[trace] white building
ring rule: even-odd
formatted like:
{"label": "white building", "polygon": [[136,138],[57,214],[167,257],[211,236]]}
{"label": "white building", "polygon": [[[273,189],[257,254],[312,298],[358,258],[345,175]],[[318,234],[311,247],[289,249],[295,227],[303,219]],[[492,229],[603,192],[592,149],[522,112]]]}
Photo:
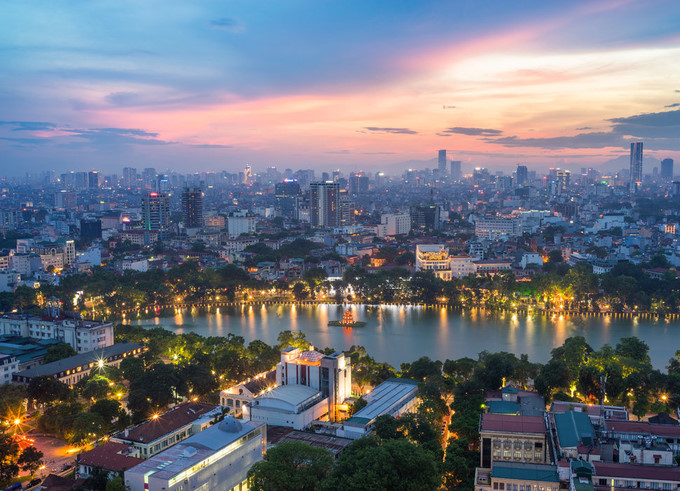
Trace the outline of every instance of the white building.
{"label": "white building", "polygon": [[276,365],[276,376],[277,386],[292,385],[300,385],[309,387],[319,392],[327,399],[328,410],[331,420],[334,420],[336,406],[344,403],[346,399],[351,398],[351,360],[342,353],[335,353],[331,355],[325,355],[316,351],[303,351],[298,348],[289,347],[281,352],[281,362]]}
{"label": "white building", "polygon": [[363,398],[369,403],[343,423],[341,428],[337,432],[337,436],[353,439],[358,439],[372,432],[372,426],[378,416],[387,415],[398,417],[413,410],[420,401],[418,397],[418,382],[410,379],[401,379],[394,378],[384,381]]}
{"label": "white building", "polygon": [[444,280],[451,280],[451,275],[450,256],[444,245],[439,244],[435,245],[424,245],[418,244],[416,247],[416,271],[432,271],[438,277]]}
{"label": "white building", "polygon": [[411,229],[411,216],[407,213],[402,214],[383,214],[381,217],[381,223],[377,229],[377,235],[381,237],[408,234]]}
{"label": "white building", "polygon": [[129,270],[140,272],[147,272],[149,268],[148,258],[138,257],[127,257],[117,262],[115,266],[118,271],[123,272]]}
{"label": "white building", "polygon": [[21,314],[5,314],[0,317],[0,334],[20,336],[35,339],[55,339],[71,345],[78,353],[82,353],[114,345],[113,328],[112,323],[108,322],[89,321],[77,319],[63,319],[45,320],[42,316]]}
{"label": "white building", "polygon": [[233,386],[220,392],[220,404],[230,410],[231,415],[238,416],[242,413],[242,409],[244,405],[276,386],[276,369],[272,371],[258,375],[246,381]]}
{"label": "white building", "polygon": [[458,255],[456,256],[450,256],[450,263],[451,273],[452,277],[459,278],[463,278],[467,276],[477,274],[477,268],[472,257],[468,255]]}
{"label": "white building", "polygon": [[0,353],[0,385],[10,383],[12,379],[13,374],[17,373],[19,369],[19,362],[14,355]]}
{"label": "white building", "polygon": [[478,218],[475,222],[475,236],[480,237],[487,238],[491,240],[497,240],[506,237],[516,237],[521,235],[521,229],[519,219],[515,218],[499,218]]}
{"label": "white building", "polygon": [[524,253],[521,260],[521,265],[523,269],[526,269],[528,265],[535,265],[540,266],[543,264],[543,260],[541,256],[537,253]]}
{"label": "white building", "polygon": [[310,426],[314,421],[318,420],[329,413],[329,398],[324,396],[316,389],[301,385],[284,385],[267,392],[248,403],[242,407],[244,418],[251,421],[271,425],[292,427],[297,430],[302,430]]}
{"label": "white building", "polygon": [[247,472],[254,464],[262,459],[266,449],[266,426],[260,423],[239,421],[227,416],[224,420],[156,455],[126,471],[124,475],[125,485],[132,491],[245,490],[249,488],[247,481]]}
{"label": "white building", "polygon": [[0,272],[0,292],[13,292],[15,288],[21,280],[21,274],[4,270]]}
{"label": "white building", "polygon": [[228,233],[230,237],[237,237],[243,234],[250,234],[254,233],[256,229],[257,217],[251,216],[230,216],[228,219]]}

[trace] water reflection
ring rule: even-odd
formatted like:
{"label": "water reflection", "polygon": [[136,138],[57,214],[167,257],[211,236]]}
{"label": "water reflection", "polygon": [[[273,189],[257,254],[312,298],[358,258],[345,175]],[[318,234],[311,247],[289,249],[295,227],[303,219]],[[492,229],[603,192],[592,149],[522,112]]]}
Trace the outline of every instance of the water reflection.
{"label": "water reflection", "polygon": [[[409,362],[423,356],[441,360],[459,358],[465,356],[476,357],[480,351],[509,351],[518,355],[526,352],[532,361],[546,362],[553,348],[559,346],[570,336],[583,335],[593,347],[597,348],[606,343],[615,345],[620,338],[637,335],[650,346],[650,356],[656,367],[663,368],[676,349],[675,338],[680,331],[680,324],[641,318],[629,319],[609,317],[559,316],[550,317],[534,314],[497,314],[477,309],[467,309],[461,312],[444,309],[407,306],[346,306],[332,304],[319,306],[271,305],[243,305],[228,307],[206,314],[193,310],[188,312],[176,311],[174,317],[127,321],[149,327],[162,326],[177,332],[194,332],[204,335],[226,335],[230,333],[244,337],[247,342],[260,339],[270,344],[276,344],[278,333],[284,330],[303,331],[314,346],[345,350],[354,345],[363,345],[375,359],[388,362],[397,368],[401,362]],[[328,320],[341,319],[345,308],[351,308],[355,319],[367,323],[365,327],[350,329],[328,326]]]}

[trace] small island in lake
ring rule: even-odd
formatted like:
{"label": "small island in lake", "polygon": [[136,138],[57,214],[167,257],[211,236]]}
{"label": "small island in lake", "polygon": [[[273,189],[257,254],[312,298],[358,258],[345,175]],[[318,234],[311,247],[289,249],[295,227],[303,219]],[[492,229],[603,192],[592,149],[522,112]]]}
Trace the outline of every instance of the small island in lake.
{"label": "small island in lake", "polygon": [[358,321],[354,321],[351,310],[347,309],[344,314],[342,320],[338,321],[331,321],[327,324],[330,326],[353,327],[362,327],[366,325],[366,322]]}

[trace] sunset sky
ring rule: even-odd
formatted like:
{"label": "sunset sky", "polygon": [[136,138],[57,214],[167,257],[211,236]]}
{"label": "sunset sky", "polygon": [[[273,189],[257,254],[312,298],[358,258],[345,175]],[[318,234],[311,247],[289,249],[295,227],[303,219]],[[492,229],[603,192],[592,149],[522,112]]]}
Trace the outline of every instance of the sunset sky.
{"label": "sunset sky", "polygon": [[537,169],[555,166],[578,169],[628,154],[631,139],[645,141],[645,156],[680,159],[680,4],[677,0],[545,1],[263,1],[118,1],[6,1],[0,4],[0,175],[20,175],[27,171],[99,169],[119,173],[124,165],[191,172],[197,170],[239,170],[249,163],[257,170],[269,167],[359,170],[400,170],[405,165],[430,165],[438,149],[448,149],[450,158],[465,162],[464,167],[513,168],[519,161]]}

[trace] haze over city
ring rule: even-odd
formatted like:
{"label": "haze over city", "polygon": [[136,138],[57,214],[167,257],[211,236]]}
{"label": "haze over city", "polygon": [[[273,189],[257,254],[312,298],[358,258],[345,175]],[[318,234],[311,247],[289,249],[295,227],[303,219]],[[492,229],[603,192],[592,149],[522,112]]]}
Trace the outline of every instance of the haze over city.
{"label": "haze over city", "polygon": [[46,2],[4,2],[0,17],[0,146],[2,175],[21,175],[26,171],[89,169],[116,171],[126,165],[190,172],[194,170],[240,170],[247,164],[258,170],[267,166],[400,172],[405,168],[433,166],[437,149],[448,149],[450,158],[462,161],[464,172],[476,166],[510,170],[520,162],[535,168],[597,166],[628,153],[631,140],[645,141],[645,158],[680,158],[680,81],[678,76],[680,3],[672,1],[492,2],[341,2],[333,4],[289,1],[280,3],[226,2]]}

